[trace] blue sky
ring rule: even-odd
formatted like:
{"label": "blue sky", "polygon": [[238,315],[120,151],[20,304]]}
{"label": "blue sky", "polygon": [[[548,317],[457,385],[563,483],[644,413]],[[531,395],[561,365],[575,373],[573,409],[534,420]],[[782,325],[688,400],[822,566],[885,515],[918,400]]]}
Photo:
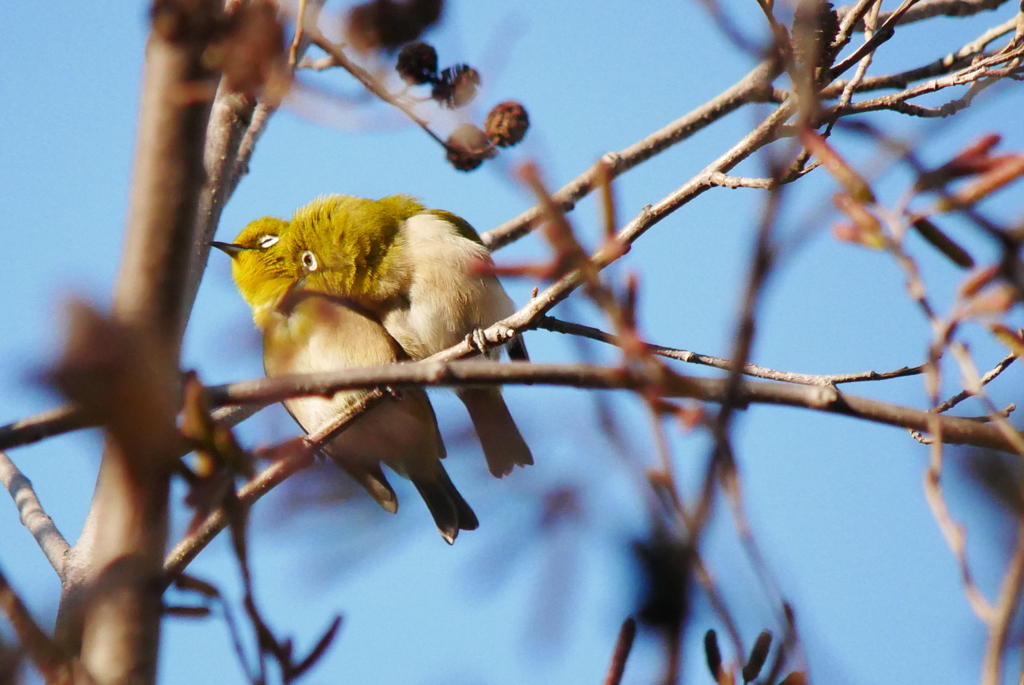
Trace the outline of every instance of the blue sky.
{"label": "blue sky", "polygon": [[[592,395],[566,389],[512,388],[506,395],[538,463],[499,483],[489,478],[461,407],[449,394],[434,395],[454,479],[481,517],[481,528],[446,547],[407,483],[398,486],[403,509],[395,518],[360,502],[336,503],[329,471],[267,497],[254,510],[252,549],[259,601],[276,630],[309,647],[338,611],[346,618],[335,648],[305,682],[444,683],[599,682],[621,621],[632,609],[636,591],[628,545],[644,529],[643,507],[626,465],[654,462],[646,415],[629,396],[609,395],[628,437],[627,455],[617,453],[595,427]],[[482,71],[484,89],[469,116],[479,121],[492,104],[511,98],[525,103],[533,126],[524,144],[470,175],[451,170],[437,145],[381,105],[355,106],[338,101],[287,108],[275,117],[222,221],[218,237],[228,241],[252,218],[284,216],[319,194],[337,192],[376,197],[402,191],[464,216],[480,230],[490,229],[532,205],[530,196],[509,179],[516,161],[537,160],[551,188],[560,187],[608,151],[621,149],[677,118],[738,80],[754,63],[723,40],[697,3],[644,0],[633,3],[449,3],[443,25],[428,35],[443,63],[468,62]],[[963,682],[977,678],[984,633],[962,595],[957,569],[927,509],[920,487],[928,452],[899,430],[789,409],[754,407],[737,421],[736,446],[752,528],[785,595],[795,606],[811,671],[818,683]],[[75,295],[106,305],[120,257],[145,35],[144,2],[105,5],[8,3],[0,29],[0,229],[8,259],[0,274],[0,314],[8,326],[0,342],[0,424],[52,406],[60,400],[35,380],[59,350],[62,304]],[[889,369],[922,362],[931,332],[903,292],[903,277],[887,257],[833,241],[820,208],[836,187],[819,170],[787,194],[780,230],[787,237],[815,215],[814,236],[786,255],[766,290],[753,362],[813,374]],[[641,330],[654,342],[726,357],[762,198],[757,190],[716,190],[699,198],[645,235],[611,275],[641,274]],[[184,362],[210,384],[261,376],[258,341],[246,308],[231,282],[227,260],[213,255],[187,335]],[[101,445],[98,433],[82,432],[11,452],[66,536],[75,538],[87,510]],[[616,181],[620,224],[670,192],[737,140],[765,111],[746,108]],[[1024,150],[1021,89],[1016,83],[997,97],[981,98],[966,116],[929,125],[889,115],[877,119],[893,131],[924,136],[923,156],[933,164],[984,132],[1001,132],[1005,150]],[[164,637],[161,682],[244,682],[220,621],[168,620]],[[706,541],[706,555],[747,640],[778,625],[722,508]],[[60,584],[9,506],[0,504],[0,565],[40,619],[48,623],[55,613]],[[949,500],[955,516],[968,524],[971,559],[983,588],[992,596],[1001,576],[1006,530],[950,465]],[[966,42],[998,21],[990,15],[964,22],[945,20],[905,29],[912,39],[878,54],[877,68],[924,63]],[[576,489],[583,515],[564,529],[537,531],[540,498],[556,486]],[[237,576],[228,547],[219,540],[194,563],[191,571],[237,594]],[[281,409],[268,409],[240,429],[247,446],[294,436],[296,428]],[[720,626],[701,597],[686,642],[688,682],[710,682],[699,649],[699,634]],[[960,273],[912,240],[934,297],[946,307]],[[926,403],[919,378],[849,388],[851,392],[916,406]],[[674,436],[677,465],[685,481],[695,482],[709,446],[705,436]],[[579,349],[565,336],[537,331],[526,337],[534,360],[575,360]],[[660,668],[655,642],[642,638],[624,682],[650,683]],[[517,263],[547,255],[542,239],[531,236],[497,253],[498,262]],[[1012,368],[991,389],[997,405],[1019,400],[1024,373]],[[595,245],[601,226],[591,200],[571,215],[581,237]],[[980,366],[990,366],[1004,354],[973,327],[965,331]],[[314,82],[336,93],[360,97],[357,85],[341,73],[327,73]],[[884,201],[894,201],[907,185],[907,175],[896,170],[875,185]],[[1019,187],[993,202],[993,216],[1021,216]],[[856,138],[838,136],[836,146],[866,164],[873,153]],[[752,3],[731,6],[754,35],[764,35]],[[967,227],[952,226],[979,257],[996,254]],[[600,322],[585,304],[560,309],[563,317]],[[532,282],[506,283],[515,301],[526,302]],[[738,172],[758,176],[764,165],[753,159]],[[614,352],[594,346],[589,353],[611,363]],[[188,512],[176,510],[179,535]]]}

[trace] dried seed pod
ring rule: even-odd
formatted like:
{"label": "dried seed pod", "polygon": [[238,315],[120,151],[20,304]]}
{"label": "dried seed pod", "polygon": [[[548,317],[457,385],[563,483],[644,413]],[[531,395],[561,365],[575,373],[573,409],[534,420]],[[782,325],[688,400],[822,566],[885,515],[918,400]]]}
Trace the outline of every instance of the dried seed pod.
{"label": "dried seed pod", "polygon": [[396,71],[403,80],[413,85],[422,85],[434,81],[437,77],[438,57],[434,47],[424,42],[414,42],[403,47],[399,53],[396,64]]}
{"label": "dried seed pod", "polygon": [[212,611],[209,607],[194,606],[163,605],[163,615],[181,618],[205,618],[211,615]]}
{"label": "dried seed pod", "polygon": [[470,66],[463,64],[457,64],[443,70],[435,83],[432,95],[433,99],[443,106],[451,109],[460,108],[473,100],[480,84],[480,77],[478,72]]}
{"label": "dried seed pod", "polygon": [[715,629],[710,629],[705,633],[704,640],[704,645],[707,663],[710,673],[716,681],[720,681],[720,676],[722,664],[722,658],[717,639],[717,635]]}
{"label": "dried seed pod", "polygon": [[742,670],[742,675],[745,683],[749,683],[758,677],[767,659],[772,641],[772,634],[768,631],[762,631],[758,636],[752,648],[748,659]]}
{"label": "dried seed pod", "polygon": [[806,0],[799,4],[795,12],[791,39],[794,57],[797,62],[807,67],[828,67],[834,56],[832,45],[840,29],[838,15],[830,2],[823,2],[819,0]]}
{"label": "dried seed pod", "polygon": [[932,221],[925,217],[918,217],[911,224],[922,237],[956,264],[963,268],[972,268],[975,263],[970,254],[939,229]]}
{"label": "dried seed pod", "polygon": [[487,115],[484,126],[484,130],[488,138],[496,145],[500,147],[509,147],[517,144],[523,139],[529,126],[529,120],[526,110],[520,103],[513,101],[506,101],[495,106]]}
{"label": "dried seed pod", "polygon": [[364,52],[374,49],[391,50],[417,39],[425,29],[438,21],[443,7],[443,0],[407,0],[400,2],[393,0],[372,0],[363,4],[352,7],[346,19],[346,34],[348,39],[357,50]]}
{"label": "dried seed pod", "polygon": [[447,159],[456,169],[467,172],[476,169],[486,159],[493,157],[497,153],[483,131],[470,124],[460,124],[446,141]]}
{"label": "dried seed pod", "polygon": [[634,550],[638,563],[642,586],[638,618],[644,624],[667,635],[677,635],[691,610],[690,590],[693,579],[694,550],[689,544],[666,531],[656,530],[648,539],[635,543]]}

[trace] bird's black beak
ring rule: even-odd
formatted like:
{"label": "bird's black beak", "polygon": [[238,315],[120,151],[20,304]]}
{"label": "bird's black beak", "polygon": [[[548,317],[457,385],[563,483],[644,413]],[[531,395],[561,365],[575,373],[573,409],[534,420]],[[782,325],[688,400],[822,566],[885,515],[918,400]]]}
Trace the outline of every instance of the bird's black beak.
{"label": "bird's black beak", "polygon": [[232,243],[228,243],[213,241],[209,244],[215,248],[219,249],[233,258],[243,251],[249,249],[249,248]]}

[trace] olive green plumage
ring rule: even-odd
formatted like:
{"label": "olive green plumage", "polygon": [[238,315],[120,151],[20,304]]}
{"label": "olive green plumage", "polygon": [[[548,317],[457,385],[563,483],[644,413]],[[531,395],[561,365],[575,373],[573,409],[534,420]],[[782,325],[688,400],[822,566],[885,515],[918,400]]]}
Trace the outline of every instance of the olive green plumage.
{"label": "olive green plumage", "polygon": [[[289,239],[294,224],[278,219],[264,218],[247,225],[232,244],[214,243],[232,257],[232,272],[240,292],[253,311],[254,320],[263,333],[264,365],[268,377],[297,373],[313,373],[395,362],[406,355],[373,315],[352,300],[306,289],[303,284],[320,265],[311,261],[301,241]],[[382,463],[413,482],[423,498],[445,540],[452,544],[459,531],[478,527],[476,515],[455,488],[440,462],[445,452],[432,407],[424,391],[415,389],[387,398],[356,419],[344,432],[325,446],[323,450],[369,492],[389,512],[396,512],[399,503],[381,468]],[[284,405],[308,434],[322,427],[366,395],[366,391],[341,391],[330,397],[302,397],[285,400]],[[374,246],[366,242],[366,264],[387,258]],[[352,282],[360,282],[358,273]]]}
{"label": "olive green plumage", "polygon": [[[292,220],[288,239],[295,245],[290,249],[315,261],[318,268],[307,275],[304,288],[354,301],[374,314],[412,360],[424,359],[511,315],[516,310],[496,277],[486,271],[494,263],[471,224],[450,212],[428,209],[411,197],[396,194],[376,201],[335,194],[319,198],[296,211]],[[492,474],[501,478],[516,467],[534,463],[532,456],[497,387],[461,389],[458,393],[471,417]],[[513,348],[525,359],[525,349],[516,337]],[[492,349],[488,356],[497,357],[500,349]]]}

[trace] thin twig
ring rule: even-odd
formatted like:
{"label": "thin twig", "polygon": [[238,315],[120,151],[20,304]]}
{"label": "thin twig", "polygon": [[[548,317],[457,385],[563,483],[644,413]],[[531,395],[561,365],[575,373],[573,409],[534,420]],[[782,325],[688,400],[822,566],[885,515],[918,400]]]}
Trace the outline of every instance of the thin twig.
{"label": "thin twig", "polygon": [[977,92],[972,92],[938,107],[924,107],[908,103],[907,100],[955,86],[972,83],[1005,75],[996,73],[989,68],[995,65],[1016,59],[1023,50],[1018,50],[1011,53],[996,53],[989,57],[971,64],[958,71],[899,92],[851,104],[844,107],[833,107],[823,110],[819,118],[819,123],[825,123],[836,117],[887,109],[906,114],[928,118],[949,116],[967,107],[975,96]]}
{"label": "thin twig", "polygon": [[[598,162],[552,195],[553,199],[564,213],[573,209],[576,203],[598,186],[604,164],[610,181],[689,137],[745,104],[762,101],[770,95],[770,84],[782,69],[776,62],[764,61],[757,66],[735,84],[696,109],[621,151],[608,153]],[[543,215],[541,208],[536,206],[480,236],[485,244],[493,251],[523,236],[539,223]]]}
{"label": "thin twig", "polygon": [[942,488],[943,442],[945,437],[942,424],[938,419],[938,414],[933,414],[930,431],[933,438],[930,450],[930,463],[924,477],[924,491],[926,500],[941,532],[958,565],[967,600],[975,614],[983,623],[990,624],[994,614],[994,609],[974,582],[966,551],[966,531],[963,526],[953,520],[945,501]]}
{"label": "thin twig", "polygon": [[1024,458],[1024,439],[995,406],[984,391],[984,385],[976,367],[965,345],[955,341],[950,344],[950,351],[959,366],[967,388],[981,401],[988,411],[993,423],[1004,435],[1020,456]]}
{"label": "thin twig", "polygon": [[636,633],[636,621],[631,616],[622,623],[616,642],[612,658],[602,685],[620,685],[624,672],[627,660],[631,651]]}
{"label": "thin twig", "polygon": [[428,122],[417,114],[405,101],[391,93],[371,74],[365,69],[354,62],[346,55],[342,47],[327,40],[318,30],[310,29],[309,34],[309,40],[330,55],[336,65],[344,69],[358,81],[371,93],[386,103],[395,107],[444,148],[448,148],[447,143],[431,129]]}
{"label": "thin twig", "polygon": [[[265,494],[295,473],[311,464],[314,456],[322,446],[334,438],[363,413],[385,398],[382,392],[371,392],[366,394],[327,424],[305,438],[301,447],[288,452],[254,477],[237,491],[238,500],[244,506],[251,506]],[[211,513],[173,548],[164,561],[164,568],[168,584],[178,574],[231,522],[224,508],[219,508]]]}
{"label": "thin twig", "polygon": [[[898,26],[941,16],[956,17],[966,17],[986,11],[994,10],[1004,4],[1008,0],[923,0],[914,7],[904,13],[897,22]],[[879,19],[885,23],[895,12],[885,12],[880,15]],[[848,8],[840,8],[838,12],[842,18],[846,15]],[[864,25],[858,22],[854,28],[858,31],[864,30]]]}
{"label": "thin twig", "polygon": [[[860,92],[890,88],[904,89],[911,83],[927,78],[937,77],[968,65],[977,55],[982,54],[990,42],[1016,29],[1016,17],[987,30],[976,39],[966,44],[958,50],[923,66],[897,73],[866,78],[854,88],[854,92]],[[819,94],[824,99],[835,97],[847,88],[849,81],[837,80],[821,90]]]}
{"label": "thin twig", "polygon": [[299,0],[293,40],[289,49],[289,59],[288,64],[290,69],[294,72],[300,56],[300,47],[303,41],[304,27],[306,19],[306,14],[307,0]]}
{"label": "thin twig", "polygon": [[23,475],[5,452],[0,451],[0,482],[9,492],[19,511],[21,521],[37,541],[38,545],[61,579],[64,578],[65,558],[71,547],[58,530],[50,517],[43,508],[28,478]]}
{"label": "thin twig", "polygon": [[849,56],[830,70],[828,80],[833,80],[843,73],[867,55],[873,52],[883,43],[889,40],[894,34],[894,30],[900,19],[918,0],[904,0],[898,8],[887,15],[882,24],[875,33]]}
{"label": "thin twig", "polygon": [[[837,107],[844,107],[849,104],[855,90],[864,78],[867,70],[873,59],[874,51],[869,51],[861,60],[853,76],[845,85],[839,99]],[[880,0],[869,9],[864,18],[866,39],[871,40],[877,22],[878,14],[882,4]],[[827,137],[831,132],[837,120],[829,123],[823,135]]]}
{"label": "thin twig", "polygon": [[[997,377],[1017,359],[1016,355],[1011,353],[998,362],[994,367],[987,372],[981,377],[980,382],[981,386],[986,386]],[[960,392],[947,399],[935,408],[935,412],[942,413],[947,411],[975,394],[971,389],[965,389]]]}
{"label": "thin twig", "polygon": [[36,414],[0,427],[0,449],[10,449],[21,446],[32,444],[47,438],[89,427],[82,413],[72,406],[68,405]]}
{"label": "thin twig", "polygon": [[[0,572],[0,609],[6,617],[16,637],[44,678],[47,683],[65,683],[72,682],[70,665],[48,635],[39,627],[22,601],[10,585],[2,572]],[[87,678],[77,682],[92,682]]]}
{"label": "thin twig", "polygon": [[[919,375],[923,370],[923,365],[912,367],[904,367],[891,371],[882,372],[870,371],[858,373],[819,375],[780,371],[749,363],[744,366],[743,374],[764,379],[808,385],[825,386],[856,382],[877,381]],[[616,336],[592,327],[563,321],[549,316],[543,316],[538,323],[538,328],[587,338],[618,346],[619,342]],[[730,360],[679,349],[646,343],[646,348],[653,354],[684,362],[707,366],[728,371],[734,367]]]}
{"label": "thin twig", "polygon": [[1015,550],[1006,573],[1003,579],[996,605],[993,610],[989,626],[989,636],[986,646],[983,660],[981,681],[983,685],[999,685],[1002,681],[1002,662],[1012,627],[1021,599],[1024,588],[1024,518],[1018,521],[1018,532]]}

